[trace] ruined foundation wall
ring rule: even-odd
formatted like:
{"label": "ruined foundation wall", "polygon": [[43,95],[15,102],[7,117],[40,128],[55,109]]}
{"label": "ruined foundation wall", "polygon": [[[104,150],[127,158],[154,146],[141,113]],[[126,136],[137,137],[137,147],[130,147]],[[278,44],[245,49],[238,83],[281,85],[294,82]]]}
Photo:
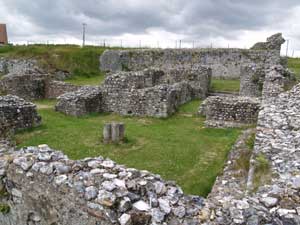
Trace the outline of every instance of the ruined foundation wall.
{"label": "ruined foundation wall", "polygon": [[280,56],[277,50],[276,51],[268,50],[255,50],[233,49],[166,49],[164,50],[160,49],[152,50],[154,49],[146,50],[125,50],[121,51],[113,50],[108,50],[103,53],[100,59],[101,70],[110,72],[123,71],[136,71],[148,68],[153,67],[165,70],[176,67],[181,67],[190,68],[194,66],[206,66],[211,68],[213,77],[218,78],[233,79],[231,78],[239,79],[241,72],[241,65],[250,63],[263,64],[280,64]]}
{"label": "ruined foundation wall", "polygon": [[18,96],[27,100],[41,99],[45,98],[45,80],[49,78],[47,74],[33,74],[27,73],[29,74],[9,74],[4,76],[0,81],[0,90],[5,93]]}
{"label": "ruined foundation wall", "polygon": [[211,96],[206,99],[200,106],[199,113],[206,116],[205,126],[210,127],[239,127],[256,123],[258,114],[260,107],[260,99],[247,97],[233,96],[228,97],[224,96],[220,97],[221,96]]}
{"label": "ruined foundation wall", "polygon": [[85,115],[90,113],[97,112],[102,112],[103,105],[102,102],[102,96],[101,89],[98,87],[88,86],[84,86],[82,87],[76,91],[72,92],[68,92],[58,97],[58,101],[55,107],[56,112],[57,111],[62,112],[67,115],[77,116],[77,117]]}
{"label": "ruined foundation wall", "polygon": [[1,57],[0,58],[0,73],[3,74],[13,73],[14,74],[20,74],[25,73],[30,70],[37,68],[37,60],[31,59],[12,59]]}
{"label": "ruined foundation wall", "polygon": [[23,129],[28,128],[34,127],[40,124],[41,118],[37,113],[35,105],[20,98],[16,96],[9,95],[5,96],[0,96],[0,139],[8,135],[12,132]]}
{"label": "ruined foundation wall", "polygon": [[60,81],[56,81],[52,80],[51,81],[47,81],[45,87],[45,98],[50,99],[55,99],[61,95],[66,94],[64,93],[72,92],[76,91],[82,87]]}
{"label": "ruined foundation wall", "polygon": [[[262,110],[259,112],[255,143],[251,158],[248,158],[250,165],[248,172],[245,177],[241,180],[241,167],[234,167],[240,158],[229,161],[224,174],[217,179],[218,181],[206,203],[206,207],[202,213],[208,215],[205,221],[213,224],[300,224],[300,214],[299,210],[300,202],[300,171],[299,166],[300,158],[299,154],[300,148],[299,140],[300,132],[300,107],[299,103],[300,99],[300,85],[298,84],[290,91],[278,95],[270,101],[263,101]],[[210,220],[212,213],[214,219]],[[234,174],[238,178],[232,178]],[[246,158],[244,162],[247,163]]]}
{"label": "ruined foundation wall", "polygon": [[54,151],[47,146],[43,145],[38,147],[30,147],[5,155],[0,156],[1,178],[1,193],[8,193],[0,197],[1,206],[11,209],[4,213],[0,213],[0,224],[19,225],[70,225],[108,225],[113,224],[128,225],[169,224],[180,225],[199,224],[198,213],[202,206],[202,197],[184,195],[181,189],[175,183],[162,180],[160,176],[152,174],[147,171],[142,171],[127,168],[103,157],[85,159],[76,161],[70,160],[60,152]]}

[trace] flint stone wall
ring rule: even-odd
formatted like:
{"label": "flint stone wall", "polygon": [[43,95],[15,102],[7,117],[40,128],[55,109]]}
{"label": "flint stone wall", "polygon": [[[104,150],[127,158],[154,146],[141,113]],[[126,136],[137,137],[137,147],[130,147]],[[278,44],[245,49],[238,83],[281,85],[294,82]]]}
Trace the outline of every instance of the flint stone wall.
{"label": "flint stone wall", "polygon": [[245,97],[237,96],[210,96],[202,103],[199,110],[199,114],[205,115],[206,117],[205,125],[208,127],[239,127],[256,123],[258,114],[260,107],[260,99],[256,98]]}
{"label": "flint stone wall", "polygon": [[5,93],[18,96],[27,100],[40,99],[46,98],[45,97],[45,80],[48,79],[48,74],[43,74],[30,73],[26,74],[10,74],[3,76],[3,77],[0,81],[0,90]]}
{"label": "flint stone wall", "polygon": [[9,74],[23,74],[34,73],[34,71],[38,71],[45,74],[47,73],[51,74],[51,77],[56,80],[63,80],[70,77],[71,76],[69,72],[50,68],[45,69],[40,67],[38,61],[35,59],[14,59],[10,58],[0,57],[0,74],[6,75]]}
{"label": "flint stone wall", "polygon": [[126,50],[108,50],[103,53],[100,58],[100,69],[106,72],[129,71],[137,71],[153,67],[163,70],[168,70],[177,66],[188,68],[195,66],[206,66],[212,68],[212,75],[214,78],[235,79],[239,79],[241,75],[241,66],[245,64],[257,64],[272,65],[281,63],[280,51],[281,45],[285,41],[282,37],[281,32],[268,38],[266,42],[256,44],[253,48],[248,50],[244,49],[164,49]]}
{"label": "flint stone wall", "polygon": [[[240,175],[239,171],[233,168],[234,160],[229,160],[224,174],[218,178],[214,191],[206,202],[205,207],[201,213],[207,215],[205,222],[212,225],[221,224],[252,224],[256,225],[265,224],[300,224],[300,213],[299,209],[300,205],[300,169],[299,167],[300,157],[299,153],[300,149],[299,136],[300,138],[300,85],[298,84],[291,90],[285,93],[281,93],[275,98],[271,97],[273,101],[267,101],[263,102],[262,109],[259,113],[255,144],[250,163],[250,167],[246,179],[240,179]],[[269,172],[270,180],[261,184],[257,191],[253,191],[253,177],[258,164],[258,156],[264,156],[269,165]],[[237,179],[232,175],[237,174]]]}
{"label": "flint stone wall", "polygon": [[0,224],[19,225],[69,225],[110,225],[114,224],[125,225],[146,225],[150,224],[195,225],[199,224],[198,214],[202,206],[203,198],[196,196],[186,196],[174,182],[162,180],[160,176],[148,172],[127,168],[103,157],[82,159],[77,161],[70,160],[60,152],[54,151],[47,146],[43,145],[38,147],[29,147],[0,156],[1,178],[1,194],[7,191],[8,195],[1,196],[1,204],[11,209],[7,214],[0,214]]}
{"label": "flint stone wall", "polygon": [[271,92],[276,92],[275,95],[281,93],[287,88],[292,86],[295,82],[295,78],[294,74],[287,69],[281,65],[275,65],[269,66],[258,64],[251,64],[247,65],[243,65],[241,68],[240,91],[240,96],[256,97],[267,96],[271,95]]}
{"label": "flint stone wall", "polygon": [[3,58],[4,57],[0,58],[0,73],[3,74],[13,73],[14,74],[21,74],[26,73],[31,70],[35,69],[39,66],[36,65],[38,64],[36,60],[32,59],[13,59]]}
{"label": "flint stone wall", "polygon": [[224,78],[230,79],[234,78],[238,79],[240,76],[241,65],[251,63],[276,64],[280,64],[280,55],[275,51],[264,51],[237,49],[178,49],[152,50],[146,49],[148,50],[106,50],[100,57],[101,70],[108,72],[127,71],[137,71],[152,67],[159,68],[163,70],[167,70],[173,67],[182,66],[189,68],[193,66],[209,66],[212,70],[212,76],[216,78]]}
{"label": "flint stone wall", "polygon": [[0,92],[4,93],[18,96],[27,100],[32,100],[48,98],[56,98],[61,95],[65,93],[78,90],[81,86],[77,86],[60,81],[52,80],[52,76],[48,74],[44,74],[42,71],[37,70],[33,71],[29,71],[25,74],[10,74],[3,76],[0,80]]}
{"label": "flint stone wall", "polygon": [[80,86],[78,86],[64,82],[60,81],[51,80],[46,82],[45,93],[45,98],[50,99],[55,99],[60,96],[66,93],[76,91],[82,87]]}
{"label": "flint stone wall", "polygon": [[55,110],[58,111],[62,112],[65,114],[75,116],[81,116],[94,112],[101,112],[102,110],[102,95],[100,87],[84,86],[74,92],[68,92],[58,97],[58,102],[55,107]]}
{"label": "flint stone wall", "polygon": [[269,101],[275,98],[281,93],[291,88],[296,81],[294,74],[293,74],[288,70],[284,68],[280,65],[275,65],[270,68],[267,73],[266,76],[262,91],[263,101]]}
{"label": "flint stone wall", "polygon": [[241,67],[240,88],[240,93],[238,93],[242,96],[255,97],[261,97],[262,95],[263,84],[265,79],[267,69],[265,65],[261,64],[246,64]]}
{"label": "flint stone wall", "polygon": [[[114,112],[123,115],[162,117],[167,117],[176,111],[179,106],[195,98],[205,98],[208,92],[210,82],[211,70],[203,67],[196,70],[192,69],[188,70],[184,68],[178,69],[173,69],[166,72],[156,69],[152,69],[135,72],[121,72],[108,76],[105,80],[102,86],[98,87],[95,96],[93,88],[66,94],[60,97],[56,109],[68,115],[79,116],[92,112]],[[95,107],[90,107],[91,104],[85,101],[90,101],[91,98]]]}
{"label": "flint stone wall", "polygon": [[0,137],[4,137],[8,135],[12,131],[38,126],[41,122],[41,117],[37,113],[35,105],[20,98],[16,96],[8,95],[6,96],[0,96]]}

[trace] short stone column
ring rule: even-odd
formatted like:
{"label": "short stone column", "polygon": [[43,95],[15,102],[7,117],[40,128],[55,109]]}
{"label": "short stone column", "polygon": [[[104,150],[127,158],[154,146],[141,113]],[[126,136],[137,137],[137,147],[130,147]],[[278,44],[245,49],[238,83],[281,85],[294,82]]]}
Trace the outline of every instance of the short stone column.
{"label": "short stone column", "polygon": [[111,125],[110,123],[106,123],[105,125],[104,123],[103,134],[103,140],[104,144],[106,144],[110,143],[111,139]]}
{"label": "short stone column", "polygon": [[110,123],[106,123],[104,126],[103,131],[103,141],[105,144],[112,143],[119,143],[123,141],[124,141],[125,133],[125,127],[124,123],[121,123],[114,122]]}

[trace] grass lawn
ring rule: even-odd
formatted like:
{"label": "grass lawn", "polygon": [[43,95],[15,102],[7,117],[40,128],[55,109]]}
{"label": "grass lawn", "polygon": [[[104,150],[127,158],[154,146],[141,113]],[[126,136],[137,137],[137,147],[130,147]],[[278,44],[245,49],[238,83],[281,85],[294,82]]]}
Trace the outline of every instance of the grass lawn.
{"label": "grass lawn", "polygon": [[223,79],[212,79],[211,82],[211,90],[215,92],[239,92],[240,84],[240,80],[238,79],[227,80]]}
{"label": "grass lawn", "polygon": [[[71,159],[80,159],[86,157],[92,157],[100,155],[110,158],[120,164],[124,164],[129,167],[148,170],[155,173],[161,174],[163,178],[176,181],[183,188],[186,193],[205,196],[209,193],[214,182],[215,178],[222,169],[228,153],[232,145],[240,133],[240,129],[209,129],[203,127],[204,117],[198,117],[194,115],[198,108],[200,103],[199,101],[193,101],[185,105],[173,116],[166,119],[123,117],[111,114],[94,114],[80,118],[76,118],[64,115],[53,110],[54,101],[45,100],[37,102],[39,112],[43,119],[43,123],[40,127],[21,132],[16,135],[16,140],[19,146],[29,146],[43,144],[47,144],[53,148],[64,151]],[[126,143],[118,145],[103,145],[101,139],[103,124],[109,121],[123,121],[126,125],[126,136],[128,140]]]}
{"label": "grass lawn", "polygon": [[66,80],[65,81],[65,82],[80,86],[85,85],[99,85],[104,81],[105,77],[105,75],[101,73],[97,74],[99,75],[88,77],[84,76],[75,76],[70,78]]}
{"label": "grass lawn", "polygon": [[288,58],[288,68],[295,73],[296,78],[299,82],[300,78],[300,58]]}
{"label": "grass lawn", "polygon": [[99,57],[107,48],[91,46],[87,46],[83,48],[79,46],[73,45],[32,45],[30,46],[7,46],[0,48],[0,57],[3,56],[11,58],[33,58],[37,59],[41,67],[46,69],[51,72],[53,70],[61,70],[70,72],[74,77],[69,81],[80,85],[93,84],[104,78],[99,69]]}

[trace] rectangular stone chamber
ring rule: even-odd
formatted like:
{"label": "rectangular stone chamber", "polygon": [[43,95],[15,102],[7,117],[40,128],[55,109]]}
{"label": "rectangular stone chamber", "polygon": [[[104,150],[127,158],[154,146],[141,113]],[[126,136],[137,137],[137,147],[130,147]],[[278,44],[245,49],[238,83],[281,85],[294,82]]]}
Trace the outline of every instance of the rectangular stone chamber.
{"label": "rectangular stone chamber", "polygon": [[118,72],[107,77],[102,85],[98,87],[84,87],[74,92],[67,93],[59,97],[58,102],[56,106],[56,110],[72,116],[81,116],[93,112],[110,112],[117,113],[121,115],[161,117],[167,117],[176,111],[179,106],[193,99],[204,99],[208,94],[211,76],[211,69],[204,67],[194,67],[189,69],[183,68],[176,68],[165,71],[157,69],[150,69],[134,72]]}
{"label": "rectangular stone chamber", "polygon": [[255,124],[257,121],[258,114],[260,107],[261,102],[259,98],[255,98],[236,96],[230,96],[232,97],[224,96],[211,96],[204,101],[200,107],[199,113],[206,116],[205,126],[210,127],[240,127]]}
{"label": "rectangular stone chamber", "polygon": [[38,114],[35,105],[20,98],[16,96],[8,95],[6,96],[0,96],[0,137],[4,137],[12,132],[28,128],[35,127],[41,124],[41,118]]}

